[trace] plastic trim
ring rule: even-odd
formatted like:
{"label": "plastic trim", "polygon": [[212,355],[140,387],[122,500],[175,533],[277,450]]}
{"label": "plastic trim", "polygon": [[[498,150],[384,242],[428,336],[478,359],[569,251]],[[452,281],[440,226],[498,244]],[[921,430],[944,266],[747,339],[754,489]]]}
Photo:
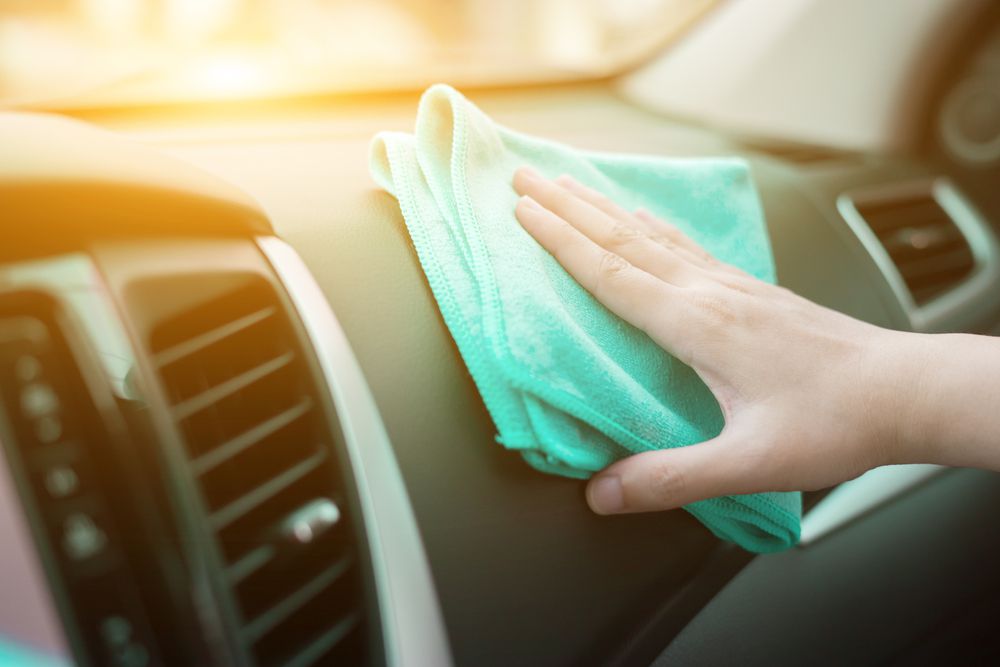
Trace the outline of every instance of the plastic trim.
{"label": "plastic trim", "polygon": [[258,237],[257,244],[276,272],[296,309],[315,351],[325,379],[336,404],[344,433],[347,453],[352,465],[369,542],[379,605],[386,660],[389,665],[452,665],[452,660],[444,623],[430,569],[398,464],[372,395],[345,336],[321,289],[302,260],[292,247],[276,237]]}
{"label": "plastic trim", "polygon": [[[951,90],[942,106],[939,118],[939,132],[945,147],[956,159],[975,167],[986,167],[1000,162],[1000,131],[989,139],[981,140],[969,136],[962,128],[963,122],[961,116],[976,104],[976,97],[992,98],[989,102],[1000,107],[1000,76],[981,75],[976,77],[970,77]],[[996,40],[1000,43],[1000,32]]]}
{"label": "plastic trim", "polygon": [[[984,309],[995,308],[995,295],[1000,289],[1000,245],[988,224],[965,197],[946,177],[865,188],[844,193],[837,200],[838,211],[870,255],[902,306],[914,331],[926,332],[956,330],[975,324]],[[949,216],[966,238],[971,248],[975,262],[974,270],[969,277],[955,287],[922,306],[916,304],[897,267],[858,209],[858,203],[881,203],[909,197],[929,194]]]}
{"label": "plastic trim", "polygon": [[948,468],[930,464],[914,464],[881,467],[872,470],[853,480],[840,484],[803,517],[799,547],[806,547],[867,514],[883,504],[892,500]]}

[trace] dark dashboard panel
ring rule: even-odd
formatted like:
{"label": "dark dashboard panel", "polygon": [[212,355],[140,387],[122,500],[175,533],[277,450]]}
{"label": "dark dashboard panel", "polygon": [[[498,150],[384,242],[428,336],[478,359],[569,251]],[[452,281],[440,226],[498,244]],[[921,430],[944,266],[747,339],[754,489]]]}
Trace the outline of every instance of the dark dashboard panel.
{"label": "dark dashboard panel", "polygon": [[817,665],[873,665],[996,664],[1000,651],[995,626],[1000,574],[995,565],[1000,548],[1000,524],[987,518],[1000,503],[1000,474],[974,470],[955,470],[944,473],[906,497],[858,521],[851,529],[835,533],[808,547],[754,562],[708,605],[653,665],[657,667],[679,665],[704,666],[729,665],[751,666],[808,664]]}
{"label": "dark dashboard panel", "polygon": [[[109,114],[96,119],[237,184],[261,202],[276,231],[303,257],[343,326],[375,396],[402,470],[433,572],[456,663],[477,665],[614,663],[645,664],[751,559],[749,555],[721,545],[687,513],[601,518],[585,509],[581,482],[542,476],[494,442],[494,429],[440,317],[410,243],[394,199],[375,190],[367,175],[367,141],[377,129],[410,129],[417,98],[404,96],[355,104],[324,103],[231,124],[228,118]],[[818,302],[886,327],[908,328],[911,322],[879,267],[837,210],[837,196],[857,187],[926,179],[948,171],[986,213],[998,210],[995,190],[972,187],[971,173],[939,158],[865,156],[819,151],[777,152],[641,111],[618,98],[609,85],[599,84],[534,90],[481,92],[471,98],[506,125],[591,149],[679,155],[743,154],[751,161],[767,217],[781,283]],[[90,240],[79,248],[98,259],[118,300],[134,320],[163,320],[196,294],[200,303],[212,296],[201,270],[257,263],[251,243],[159,236],[143,246]],[[188,273],[154,294],[115,278],[139,273],[166,275],[180,262]],[[763,567],[796,559],[795,554],[756,560]],[[147,329],[135,326],[135,337],[146,340]]]}
{"label": "dark dashboard panel", "polygon": [[[241,185],[261,201],[278,232],[303,255],[343,324],[373,390],[403,470],[433,570],[458,664],[574,664],[618,660],[640,664],[650,657],[649,646],[663,646],[710,595],[749,559],[744,553],[714,558],[718,543],[685,513],[609,518],[594,517],[585,507],[580,482],[541,476],[493,442],[494,429],[441,320],[408,239],[394,199],[374,189],[367,176],[367,143],[372,131],[383,127],[406,129],[416,98],[360,110],[331,111],[329,131],[301,130],[294,120],[244,130],[239,140],[221,143],[164,136],[157,140],[169,150]],[[850,183],[890,181],[931,174],[927,167],[901,160],[850,157],[800,164],[748,152],[762,196],[782,283],[822,303],[885,326],[907,327],[906,318],[871,258],[839,217],[834,204],[837,189]],[[550,91],[481,94],[472,98],[506,125],[592,148],[684,155],[742,152],[735,142],[637,110],[601,86]],[[282,164],[280,174],[266,166]]]}

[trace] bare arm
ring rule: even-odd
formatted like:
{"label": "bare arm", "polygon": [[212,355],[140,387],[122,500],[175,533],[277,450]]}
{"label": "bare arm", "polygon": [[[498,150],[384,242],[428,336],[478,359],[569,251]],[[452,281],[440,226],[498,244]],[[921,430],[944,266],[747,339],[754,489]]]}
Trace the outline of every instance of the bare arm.
{"label": "bare arm", "polygon": [[769,491],[818,489],[850,479],[873,467],[895,463],[923,462],[1000,469],[1000,339],[969,335],[924,335],[881,329],[810,302],[781,287],[767,284],[713,258],[673,226],[644,212],[630,212],[567,177],[549,181],[528,168],[516,173],[513,185],[522,196],[515,213],[524,228],[606,307],[647,333],[655,342],[694,368],[718,399],[727,423],[721,434],[708,442],[687,447],[644,453],[619,461],[593,478],[588,487],[588,503],[599,514],[668,509],[713,496]]}

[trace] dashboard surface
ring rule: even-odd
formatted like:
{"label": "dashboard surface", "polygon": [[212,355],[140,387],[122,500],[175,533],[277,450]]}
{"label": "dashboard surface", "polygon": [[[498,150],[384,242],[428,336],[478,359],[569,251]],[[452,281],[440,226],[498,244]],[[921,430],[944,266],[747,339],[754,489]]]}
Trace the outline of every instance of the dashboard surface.
{"label": "dashboard surface", "polygon": [[[418,96],[403,94],[359,99],[341,98],[249,109],[131,110],[82,114],[85,119],[188,162],[239,187],[260,203],[276,234],[290,244],[307,265],[344,330],[374,396],[399,463],[429,561],[457,665],[648,664],[752,558],[720,542],[685,512],[599,518],[586,509],[582,482],[540,475],[494,442],[494,428],[433,301],[393,197],[376,189],[368,174],[368,143],[377,130],[411,130]],[[673,155],[740,155],[748,159],[762,199],[781,284],[817,302],[882,326],[905,329],[913,324],[881,268],[838,210],[838,198],[847,191],[950,177],[987,219],[1000,222],[1000,201],[981,171],[972,176],[931,147],[910,155],[871,155],[776,145],[722,133],[644,110],[622,98],[611,81],[588,84],[473,92],[468,97],[505,126],[591,150]],[[750,590],[796,564],[802,552],[757,558],[744,572],[764,571],[740,589]],[[962,326],[983,332],[997,325],[994,310],[972,312]],[[677,648],[682,656],[700,641],[716,641],[711,621],[703,621],[696,641]],[[975,478],[982,498],[995,498],[995,477]],[[736,605],[718,612],[725,619],[747,597],[736,590]]]}
{"label": "dashboard surface", "polygon": [[[686,513],[600,518],[587,511],[579,482],[542,476],[493,442],[493,427],[439,315],[410,244],[395,200],[374,188],[367,174],[367,143],[376,130],[410,130],[416,96],[298,110],[279,118],[203,119],[197,123],[137,117],[105,119],[105,123],[237,184],[260,202],[277,232],[305,259],[344,328],[376,398],[400,464],[425,543],[458,664],[569,664],[584,661],[633,660],[647,651],[630,640],[645,623],[661,647],[698,606],[750,558],[721,545]],[[749,158],[762,196],[781,283],[812,299],[882,326],[907,327],[906,316],[875,264],[835,210],[836,193],[855,186],[932,176],[933,168],[917,162],[834,153],[829,159],[802,165],[750,149],[734,139],[646,112],[623,100],[606,84],[551,89],[484,92],[469,97],[502,124],[588,149],[679,155],[742,154]]]}

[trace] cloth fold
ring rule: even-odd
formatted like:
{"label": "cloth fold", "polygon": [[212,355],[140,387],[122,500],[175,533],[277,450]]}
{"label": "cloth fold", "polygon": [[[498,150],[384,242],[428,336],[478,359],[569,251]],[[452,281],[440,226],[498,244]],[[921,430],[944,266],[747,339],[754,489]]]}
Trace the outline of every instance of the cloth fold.
{"label": "cloth fold", "polygon": [[[383,132],[373,139],[370,166],[375,181],[398,199],[405,222],[438,306],[496,426],[497,441],[543,472],[584,479],[622,457],[644,451],[695,444],[716,436],[724,424],[717,401],[695,372],[602,306],[520,227],[513,214],[517,197],[510,184],[518,166],[531,165],[548,177],[567,173],[630,209],[643,207],[675,224],[712,254],[764,280],[774,281],[773,261],[757,195],[744,161],[727,158],[672,159],[587,152],[515,132],[495,123],[453,88],[438,84],[425,92],[419,104],[415,134]],[[794,544],[799,536],[802,497],[797,493],[763,493],[708,499],[684,507],[721,538],[756,552],[778,551]]]}

